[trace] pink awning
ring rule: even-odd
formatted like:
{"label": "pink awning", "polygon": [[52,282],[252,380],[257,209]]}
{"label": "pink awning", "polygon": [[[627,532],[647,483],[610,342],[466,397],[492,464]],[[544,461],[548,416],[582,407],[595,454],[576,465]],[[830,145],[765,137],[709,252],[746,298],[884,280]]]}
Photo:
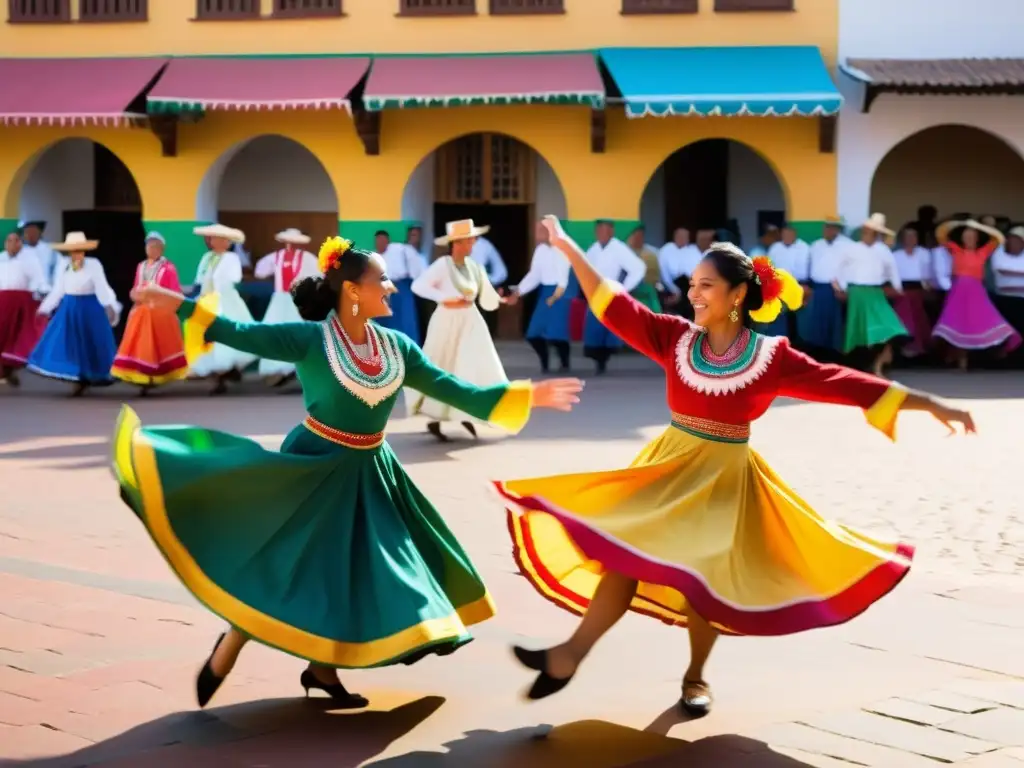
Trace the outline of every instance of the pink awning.
{"label": "pink awning", "polygon": [[144,104],[138,104],[136,115],[129,109],[154,79],[169,59],[164,58],[115,59],[0,59],[0,124],[118,124],[133,116],[145,116]]}
{"label": "pink awning", "polygon": [[604,105],[605,91],[595,55],[588,53],[549,54],[426,56],[375,58],[363,96],[366,109],[374,111],[391,108],[493,104],[537,103],[587,104],[598,109]]}
{"label": "pink awning", "polygon": [[267,57],[249,58],[174,58],[147,98],[150,112],[177,112],[199,110],[245,110],[350,108],[349,94],[367,72],[370,59],[365,57]]}

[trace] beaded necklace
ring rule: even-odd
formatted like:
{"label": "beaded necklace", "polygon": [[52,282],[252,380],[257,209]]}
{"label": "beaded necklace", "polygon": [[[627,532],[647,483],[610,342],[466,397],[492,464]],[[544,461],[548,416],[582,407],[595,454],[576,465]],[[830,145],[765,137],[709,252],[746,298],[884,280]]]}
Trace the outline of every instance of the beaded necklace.
{"label": "beaded necklace", "polygon": [[143,263],[142,276],[142,284],[146,285],[154,282],[163,264],[164,259],[162,257],[152,262],[147,261]]}
{"label": "beaded necklace", "polygon": [[[404,359],[393,337],[372,323],[366,324],[367,340],[366,345],[355,345],[342,326],[336,314],[332,313],[322,325],[326,357],[337,381],[349,392],[370,407],[374,407],[390,397],[401,387],[405,373]],[[362,347],[365,351],[362,355],[358,347]]]}
{"label": "beaded necklace", "polygon": [[722,355],[718,355],[711,349],[705,330],[692,326],[681,335],[676,350],[676,371],[681,381],[695,391],[713,395],[723,395],[743,389],[761,377],[769,367],[779,343],[779,338],[762,336],[745,328]]}
{"label": "beaded necklace", "polygon": [[707,363],[714,366],[721,366],[730,364],[738,358],[749,341],[750,330],[744,327],[741,331],[721,355],[716,354],[713,350],[706,332],[701,335],[701,346],[700,353]]}
{"label": "beaded necklace", "polygon": [[472,299],[478,294],[480,286],[479,287],[478,276],[473,263],[468,259],[464,262],[462,266],[457,265],[453,258],[448,257],[448,263],[450,278],[454,286],[458,292],[468,299]]}

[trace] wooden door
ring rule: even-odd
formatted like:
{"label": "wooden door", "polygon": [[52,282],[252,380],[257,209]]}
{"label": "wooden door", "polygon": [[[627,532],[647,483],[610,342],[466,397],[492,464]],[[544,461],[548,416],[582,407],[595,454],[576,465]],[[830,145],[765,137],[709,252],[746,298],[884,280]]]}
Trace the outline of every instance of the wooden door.
{"label": "wooden door", "polygon": [[293,212],[219,211],[219,223],[242,230],[246,236],[245,249],[251,254],[254,266],[261,257],[282,247],[275,239],[276,233],[289,228],[297,228],[312,238],[306,250],[316,253],[323,241],[328,237],[337,235],[339,231],[338,217],[336,213],[312,212]]}

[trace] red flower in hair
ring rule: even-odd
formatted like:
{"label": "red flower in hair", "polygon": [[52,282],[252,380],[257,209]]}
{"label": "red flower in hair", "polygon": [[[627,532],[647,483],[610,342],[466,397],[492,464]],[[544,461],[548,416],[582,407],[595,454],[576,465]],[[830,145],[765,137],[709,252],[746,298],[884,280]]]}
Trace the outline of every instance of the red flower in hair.
{"label": "red flower in hair", "polygon": [[782,290],[782,283],[777,274],[774,266],[770,259],[766,256],[758,256],[753,259],[753,269],[761,286],[763,299],[765,303],[769,302],[780,297]]}

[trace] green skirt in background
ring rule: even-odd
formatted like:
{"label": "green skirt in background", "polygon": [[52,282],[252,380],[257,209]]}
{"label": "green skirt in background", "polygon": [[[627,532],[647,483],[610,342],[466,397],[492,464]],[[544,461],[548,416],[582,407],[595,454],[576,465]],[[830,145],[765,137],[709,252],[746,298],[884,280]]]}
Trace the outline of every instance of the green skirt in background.
{"label": "green skirt in background", "polygon": [[631,293],[632,297],[655,313],[662,313],[662,308],[657,290],[655,286],[646,282],[641,282]]}
{"label": "green skirt in background", "polygon": [[136,512],[171,568],[199,601],[249,637],[309,661],[340,668],[366,668],[413,662],[430,653],[446,655],[472,639],[466,627],[494,616],[494,606],[479,575],[439,514],[415,486],[385,441],[372,448],[352,448],[332,443],[299,425],[286,439],[281,452],[268,451],[249,439],[193,426],[143,427],[134,412],[124,407],[115,431],[113,464],[124,501]]}
{"label": "green skirt in background", "polygon": [[868,348],[888,343],[896,338],[909,336],[908,332],[890,304],[882,286],[849,285],[847,289],[847,309],[844,354],[859,348]]}

